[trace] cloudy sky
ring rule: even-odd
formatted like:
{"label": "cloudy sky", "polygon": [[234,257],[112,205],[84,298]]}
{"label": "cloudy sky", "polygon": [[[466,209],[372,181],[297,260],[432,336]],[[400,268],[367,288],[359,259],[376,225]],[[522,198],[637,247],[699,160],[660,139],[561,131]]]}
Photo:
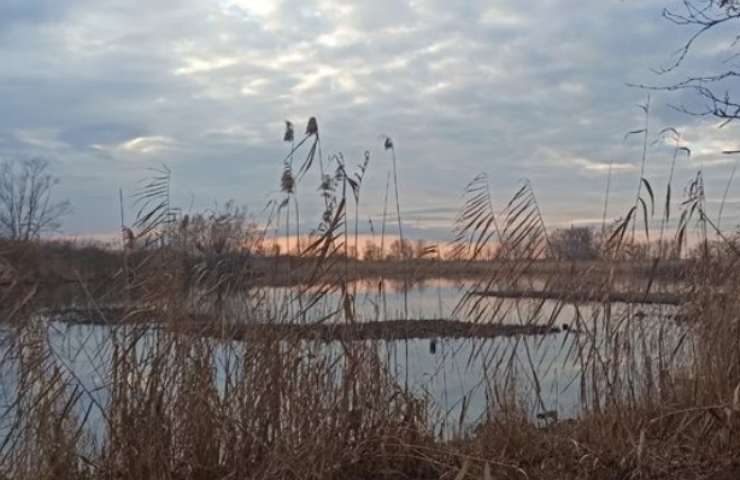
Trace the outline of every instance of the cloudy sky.
{"label": "cloudy sky", "polygon": [[[324,156],[341,151],[350,166],[361,162],[365,149],[371,152],[361,215],[376,218],[381,213],[390,158],[382,148],[381,134],[392,136],[398,152],[401,205],[409,233],[429,239],[447,238],[466,183],[480,172],[488,172],[495,201],[502,206],[523,177],[531,179],[547,222],[553,226],[600,220],[609,161],[614,163],[614,175],[610,216],[622,213],[631,205],[639,177],[640,139],[623,137],[627,131],[642,128],[643,116],[635,105],[644,101],[646,93],[627,83],[666,83],[692,73],[710,71],[728,57],[732,32],[720,32],[697,44],[685,66],[674,77],[658,77],[650,70],[669,63],[672,53],[691,32],[661,20],[661,9],[674,5],[668,0],[508,0],[456,2],[436,0],[346,2],[331,0],[2,0],[0,7],[0,154],[3,158],[46,157],[61,180],[56,194],[71,201],[75,212],[64,221],[65,235],[106,235],[119,229],[118,188],[130,195],[149,168],[164,163],[172,169],[174,199],[184,210],[210,207],[232,198],[258,215],[270,199],[277,198],[282,161],[287,151],[282,139],[285,118],[293,121],[301,134],[310,115],[318,118]],[[692,98],[663,93],[652,96],[651,132],[670,126],[680,129],[695,157],[678,165],[676,192],[703,163],[706,170],[707,196],[714,202],[721,197],[734,160],[720,153],[740,146],[733,124],[718,131],[715,121],[692,118],[670,109],[670,104],[692,103]],[[663,191],[671,152],[663,144],[650,148],[647,177]],[[300,186],[306,229],[317,222],[316,188],[319,172],[310,172]],[[740,205],[740,189],[731,189],[727,210],[732,216]]]}

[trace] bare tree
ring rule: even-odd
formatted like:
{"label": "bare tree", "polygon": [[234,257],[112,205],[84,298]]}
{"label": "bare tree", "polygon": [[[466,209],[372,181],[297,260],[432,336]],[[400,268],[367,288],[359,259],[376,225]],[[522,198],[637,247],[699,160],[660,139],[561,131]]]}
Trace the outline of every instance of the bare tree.
{"label": "bare tree", "polygon": [[380,248],[378,244],[371,240],[368,240],[365,244],[364,248],[363,257],[364,261],[378,261],[382,260],[382,253]]}
{"label": "bare tree", "polygon": [[[740,45],[740,35],[734,34],[727,42],[729,53],[720,70],[716,72],[708,72],[704,75],[692,76],[676,83],[662,86],[641,86],[649,89],[673,91],[693,91],[704,103],[703,107],[693,108],[682,105],[675,108],[685,113],[702,116],[713,116],[723,120],[725,124],[740,118],[740,100],[734,98],[740,77],[737,62],[740,52],[735,51]],[[673,24],[692,30],[687,39],[674,53],[673,57],[669,63],[656,71],[659,75],[677,71],[687,58],[694,45],[702,38],[726,25],[740,21],[740,0],[683,0],[681,8],[663,10],[663,17]]]}
{"label": "bare tree", "polygon": [[414,244],[414,257],[418,259],[422,259],[428,255],[429,246],[427,245],[426,241],[422,239],[418,239]]}
{"label": "bare tree", "polygon": [[263,242],[263,234],[255,222],[248,217],[246,207],[241,207],[235,201],[230,200],[221,207],[182,217],[177,228],[177,243],[179,247],[190,253],[208,256],[239,253],[250,253],[257,250],[258,245]]}
{"label": "bare tree", "polygon": [[414,256],[414,249],[413,245],[410,240],[402,239],[396,239],[391,243],[390,248],[390,252],[387,257],[388,260],[400,261],[401,260],[411,260]]}
{"label": "bare tree", "polygon": [[594,240],[593,230],[588,227],[572,227],[568,228],[563,228],[555,230],[551,236],[551,249],[556,258],[563,260],[593,260],[598,256]]}
{"label": "bare tree", "polygon": [[69,201],[52,202],[52,188],[59,183],[59,179],[48,172],[49,164],[47,160],[35,158],[22,160],[3,160],[0,164],[0,238],[24,241],[35,239],[46,233],[57,231],[60,226],[60,219],[71,211]]}

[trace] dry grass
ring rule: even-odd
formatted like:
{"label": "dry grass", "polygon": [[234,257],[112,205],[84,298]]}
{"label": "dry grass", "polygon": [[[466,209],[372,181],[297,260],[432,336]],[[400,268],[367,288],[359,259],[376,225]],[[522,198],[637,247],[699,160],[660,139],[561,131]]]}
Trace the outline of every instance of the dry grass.
{"label": "dry grass", "polygon": [[[317,234],[301,250],[305,281],[279,298],[254,277],[254,256],[237,254],[234,245],[259,245],[260,234],[235,210],[186,220],[169,206],[168,173],[145,184],[136,228],[149,246],[125,250],[117,276],[108,286],[127,301],[121,323],[90,327],[77,337],[40,315],[33,276],[23,269],[29,257],[2,253],[4,285],[0,291],[2,400],[0,423],[0,479],[142,478],[175,479],[292,478],[737,478],[740,471],[740,258],[733,251],[705,250],[699,261],[677,265],[661,255],[649,267],[625,268],[620,253],[633,242],[626,233],[638,218],[628,214],[603,246],[602,261],[577,266],[557,264],[545,269],[541,259],[550,242],[531,183],[524,183],[498,218],[490,202],[484,176],[473,183],[457,229],[459,265],[474,265],[483,271],[455,310],[465,320],[486,326],[507,323],[553,327],[566,320],[578,334],[564,347],[567,360],[576,366],[581,408],[576,418],[561,420],[546,408],[541,389],[542,368],[528,343],[512,342],[507,350],[473,350],[485,364],[481,380],[487,399],[485,414],[470,430],[463,406],[457,428],[441,436],[437,410],[430,399],[409,388],[389,367],[382,340],[340,340],[328,346],[292,335],[288,329],[263,328],[257,341],[226,341],[195,334],[186,320],[196,313],[210,319],[209,330],[227,329],[238,318],[251,322],[306,324],[308,311],[331,291],[340,300],[324,321],[340,323],[350,330],[359,321],[345,247],[349,241],[346,174],[321,178],[326,208]],[[682,323],[645,317],[637,307],[607,303],[570,305],[576,316],[563,319],[567,299],[506,299],[474,295],[477,290],[555,288],[592,292],[601,299],[618,290],[618,273],[648,293],[656,290],[660,268],[681,270]],[[290,166],[301,144],[310,147],[291,192],[316,160],[325,172],[315,120],[304,138],[289,152]],[[86,291],[85,305],[105,324],[108,311],[100,302],[112,293]],[[493,237],[502,243],[499,262],[476,261],[476,257]],[[711,231],[700,200],[685,206]]]}

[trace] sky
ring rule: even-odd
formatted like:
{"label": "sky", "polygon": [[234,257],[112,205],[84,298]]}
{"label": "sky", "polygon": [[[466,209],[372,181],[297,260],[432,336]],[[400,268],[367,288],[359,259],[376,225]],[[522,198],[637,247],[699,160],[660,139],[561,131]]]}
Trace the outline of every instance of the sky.
{"label": "sky", "polygon": [[[644,127],[644,115],[636,105],[645,102],[646,92],[629,84],[665,85],[691,74],[715,72],[732,52],[733,26],[698,41],[684,65],[671,75],[658,76],[653,70],[670,63],[671,55],[692,32],[661,19],[662,8],[681,6],[668,0],[514,0],[454,2],[435,0],[346,2],[331,0],[2,0],[0,8],[0,159],[46,157],[60,180],[54,196],[71,201],[73,212],[63,220],[63,235],[99,238],[120,231],[119,188],[126,196],[127,224],[136,212],[130,198],[153,167],[165,164],[172,170],[172,201],[185,211],[216,208],[232,198],[262,220],[268,201],[282,198],[279,190],[282,162],[290,148],[283,140],[284,120],[293,121],[300,136],[310,116],[318,118],[323,158],[341,152],[350,170],[362,162],[365,150],[370,151],[370,164],[362,190],[361,229],[367,232],[370,217],[376,225],[382,211],[391,157],[383,148],[383,134],[393,138],[398,158],[399,196],[406,235],[435,241],[449,238],[465,185],[482,171],[488,174],[495,206],[502,208],[524,178],[531,180],[548,226],[600,223],[609,164],[614,166],[608,217],[623,215],[633,203],[640,173],[641,140],[624,133]],[[710,214],[717,209],[735,160],[721,152],[740,148],[734,123],[719,130],[716,120],[690,117],[670,107],[697,102],[683,93],[653,92],[649,122],[651,142],[666,126],[678,129],[694,157],[678,161],[675,193],[703,166]],[[318,171],[314,169],[302,179],[298,188],[304,232],[319,223]],[[662,197],[672,150],[660,140],[649,148],[646,175]],[[740,222],[740,187],[730,186],[724,224]]]}

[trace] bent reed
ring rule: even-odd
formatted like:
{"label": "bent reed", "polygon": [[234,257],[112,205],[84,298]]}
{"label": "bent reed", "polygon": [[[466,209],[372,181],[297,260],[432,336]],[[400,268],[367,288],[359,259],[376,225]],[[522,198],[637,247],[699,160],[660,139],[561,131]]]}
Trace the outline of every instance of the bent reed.
{"label": "bent reed", "polygon": [[[543,398],[540,372],[553,366],[538,365],[530,343],[483,344],[472,353],[486,365],[480,383],[487,401],[483,417],[466,418],[466,398],[452,423],[432,400],[393,374],[388,341],[340,336],[329,346],[277,325],[341,324],[346,331],[371,320],[358,315],[347,246],[357,246],[360,187],[371,159],[366,155],[354,175],[341,155],[323,159],[317,120],[312,118],[302,139],[295,140],[292,123],[284,138],[291,146],[281,169],[282,199],[271,204],[271,226],[283,229],[298,252],[291,261],[301,261],[305,280],[278,295],[256,276],[269,227],[259,226],[232,203],[217,211],[185,216],[170,203],[170,170],[158,169],[135,196],[137,221],[123,227],[125,243],[114,274],[93,286],[81,281],[84,309],[100,324],[74,328],[41,313],[40,286],[22,270],[35,250],[29,245],[26,256],[12,254],[19,245],[0,244],[2,344],[0,408],[0,479],[19,479],[447,478],[451,479],[496,478],[737,478],[740,472],[740,259],[733,236],[719,230],[704,209],[702,172],[689,184],[672,244],[633,270],[622,268],[640,245],[641,229],[649,239],[652,220],[660,221],[661,242],[672,217],[669,180],[662,218],[653,219],[657,191],[641,176],[634,205],[619,221],[604,226],[597,260],[578,267],[581,274],[571,275],[569,262],[550,260],[556,268],[539,268],[551,250],[551,240],[531,183],[522,184],[502,211],[495,211],[486,175],[477,176],[466,190],[466,199],[455,225],[456,261],[482,270],[454,310],[460,321],[482,326],[511,325],[556,328],[568,322],[565,358],[574,366],[580,404],[576,417],[560,419]],[[620,293],[620,277],[648,296],[664,287],[658,280],[664,266],[682,271],[670,294],[682,296],[678,310],[655,319],[636,306],[603,300]],[[300,240],[298,188],[317,168],[324,213],[308,241]],[[587,291],[593,299],[588,307],[570,298],[502,298],[478,293],[483,291]],[[275,325],[257,330],[259,339],[236,339],[220,334],[241,323]],[[338,300],[328,315],[316,322],[307,313],[329,295]],[[688,261],[684,252],[693,231],[699,231],[698,254]],[[190,319],[207,318],[209,335],[197,334]],[[383,137],[392,154],[395,194],[398,202],[395,144]],[[113,322],[106,304],[114,299],[122,305]],[[496,245],[493,261],[480,259],[486,246]],[[385,294],[382,280],[377,288],[379,306]]]}

